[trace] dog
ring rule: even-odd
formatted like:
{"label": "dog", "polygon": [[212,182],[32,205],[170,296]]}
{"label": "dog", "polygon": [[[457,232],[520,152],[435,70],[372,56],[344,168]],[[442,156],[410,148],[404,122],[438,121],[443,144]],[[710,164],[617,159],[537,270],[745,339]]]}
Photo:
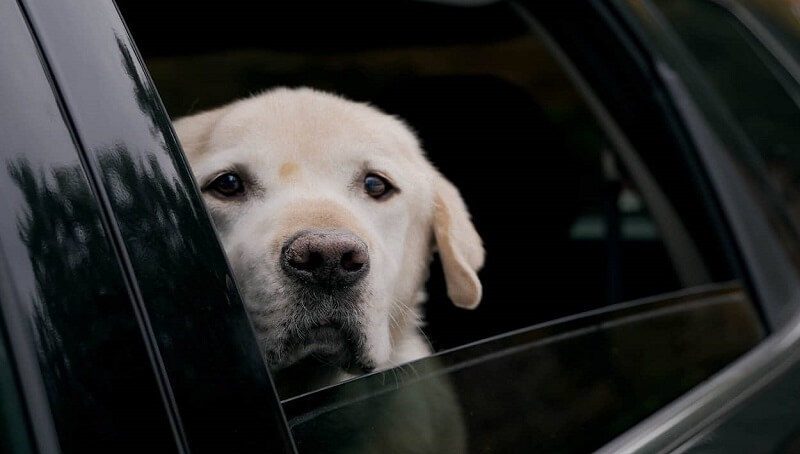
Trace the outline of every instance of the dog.
{"label": "dog", "polygon": [[309,88],[276,88],[246,99],[176,120],[174,126],[229,260],[266,361],[277,378],[280,393],[296,394],[368,372],[383,370],[430,355],[432,351],[421,332],[420,305],[426,300],[424,288],[434,251],[439,253],[449,299],[459,308],[474,309],[481,301],[482,287],[477,274],[484,262],[484,248],[459,191],[428,161],[414,132],[402,121],[371,106]]}

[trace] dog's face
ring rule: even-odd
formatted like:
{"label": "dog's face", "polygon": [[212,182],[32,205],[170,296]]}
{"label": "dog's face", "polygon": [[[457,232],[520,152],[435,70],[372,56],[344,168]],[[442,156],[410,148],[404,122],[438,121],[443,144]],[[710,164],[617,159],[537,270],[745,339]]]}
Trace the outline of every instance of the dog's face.
{"label": "dog's face", "polygon": [[468,308],[477,306],[482,292],[476,273],[483,263],[483,248],[457,190],[427,162],[413,133],[400,121],[366,105],[308,89],[278,89],[219,108],[179,120],[174,124],[229,258],[268,363],[274,368],[282,368],[310,355],[348,371],[364,371],[391,365],[394,348],[418,328],[417,307],[433,247],[438,249],[444,267],[449,296],[456,305]]}

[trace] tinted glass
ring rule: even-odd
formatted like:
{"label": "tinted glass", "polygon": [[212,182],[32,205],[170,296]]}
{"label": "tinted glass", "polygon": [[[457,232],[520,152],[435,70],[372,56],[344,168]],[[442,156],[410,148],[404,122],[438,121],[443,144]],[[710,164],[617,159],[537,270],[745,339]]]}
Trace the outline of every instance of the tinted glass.
{"label": "tinted glass", "polygon": [[[622,305],[552,323],[548,323],[465,347],[314,393],[283,402],[300,452],[588,452],[596,449],[697,384],[755,345],[762,337],[754,311],[738,285],[721,285]],[[708,332],[714,331],[714,341],[709,341]]]}
{"label": "tinted glass", "polygon": [[[708,172],[715,180],[727,211],[736,220],[733,224],[748,260],[753,263],[754,280],[761,289],[767,318],[773,326],[782,326],[796,309],[794,284],[798,262],[797,185],[796,149],[800,144],[796,124],[800,117],[798,106],[798,84],[791,67],[787,66],[791,58],[774,46],[776,38],[752,16],[739,8],[727,9],[723,5],[710,2],[677,1],[673,2],[637,3],[630,10],[635,14],[634,23],[641,26],[642,36],[668,62],[659,67],[671,93],[679,100],[678,107],[686,117],[686,124],[709,167]],[[739,178],[743,179],[740,186],[725,183]],[[754,235],[763,237],[757,240],[747,240]]]}
{"label": "tinted glass", "polygon": [[709,2],[680,0],[673,2],[658,2],[659,9],[669,21],[680,40],[718,97],[719,105],[728,115],[726,128],[735,129],[742,132],[725,140],[737,154],[742,170],[757,190],[765,208],[773,211],[774,228],[785,229],[782,236],[797,261],[798,247],[796,231],[800,215],[798,186],[800,137],[800,86],[791,73],[759,39],[757,35],[727,9]]}

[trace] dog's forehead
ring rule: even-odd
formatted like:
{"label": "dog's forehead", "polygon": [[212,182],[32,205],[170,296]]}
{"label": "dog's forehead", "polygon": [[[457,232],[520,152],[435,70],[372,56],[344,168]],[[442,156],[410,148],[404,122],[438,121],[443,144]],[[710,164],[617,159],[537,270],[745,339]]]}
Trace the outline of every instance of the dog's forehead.
{"label": "dog's forehead", "polygon": [[212,148],[221,149],[240,147],[249,147],[262,153],[285,154],[300,158],[334,154],[345,155],[359,154],[382,155],[416,160],[422,157],[419,145],[415,136],[403,122],[368,105],[354,102],[329,94],[307,89],[292,90],[279,89],[242,101],[231,106],[215,125],[211,135]]}

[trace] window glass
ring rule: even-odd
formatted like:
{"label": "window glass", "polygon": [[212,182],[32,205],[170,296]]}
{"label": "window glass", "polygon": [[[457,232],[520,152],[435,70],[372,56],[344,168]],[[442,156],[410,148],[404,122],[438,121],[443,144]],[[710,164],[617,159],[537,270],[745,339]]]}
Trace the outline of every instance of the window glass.
{"label": "window glass", "polygon": [[[706,170],[719,189],[720,200],[729,216],[742,250],[751,264],[753,284],[760,289],[761,303],[767,322],[773,327],[782,327],[797,310],[796,282],[800,261],[800,239],[798,235],[797,148],[800,144],[800,137],[795,126],[800,118],[800,95],[795,59],[787,49],[795,44],[794,37],[780,31],[773,14],[781,2],[750,2],[741,4],[682,0],[673,2],[631,2],[623,9],[634,13],[631,17],[641,36],[659,54],[657,66],[670,93],[678,100],[676,106],[685,117],[685,124],[703,160],[709,163]],[[792,20],[782,20],[780,27],[788,26]],[[740,178],[743,183],[732,185],[727,183]]]}
{"label": "window glass", "polygon": [[[698,383],[756,344],[764,333],[747,294],[728,259],[708,252],[723,249],[701,199],[690,199],[692,179],[681,170],[660,169],[656,180],[638,154],[622,156],[609,142],[581,96],[541,39],[532,33],[514,8],[502,2],[470,7],[423,2],[383,2],[380,7],[352,3],[298,2],[264,11],[200,6],[176,22],[177,10],[157,17],[135,2],[119,2],[169,112],[175,119],[277,86],[310,86],[371,104],[406,121],[418,135],[428,158],[460,190],[488,254],[481,276],[483,301],[473,312],[457,308],[448,301],[445,278],[438,256],[430,265],[421,331],[435,355],[338,384],[317,380],[309,387],[309,363],[273,371],[290,425],[301,452],[382,452],[418,443],[423,452],[498,451],[528,450],[593,450]],[[712,327],[720,335],[710,342],[705,335]]]}
{"label": "window glass", "polygon": [[[800,94],[794,58],[783,54],[783,50],[797,46],[798,39],[779,31],[777,25],[770,26],[744,8],[727,9],[715,3],[690,0],[655,2],[700,71],[716,102],[708,103],[720,107],[725,122],[722,139],[736,155],[740,170],[752,184],[760,201],[797,265],[800,260],[800,243],[797,235],[800,218],[800,159],[798,153],[800,147]],[[754,2],[753,9],[764,14],[775,12],[781,2]],[[792,16],[787,16],[781,21],[787,32],[797,33],[800,27],[791,27]]]}
{"label": "window glass", "polygon": [[[450,351],[411,364],[284,401],[284,408],[300,452],[591,452],[687,391],[760,341],[762,334],[753,322],[755,314],[740,286],[724,284],[632,303],[554,323],[547,323]],[[715,333],[710,342],[708,332]]]}

